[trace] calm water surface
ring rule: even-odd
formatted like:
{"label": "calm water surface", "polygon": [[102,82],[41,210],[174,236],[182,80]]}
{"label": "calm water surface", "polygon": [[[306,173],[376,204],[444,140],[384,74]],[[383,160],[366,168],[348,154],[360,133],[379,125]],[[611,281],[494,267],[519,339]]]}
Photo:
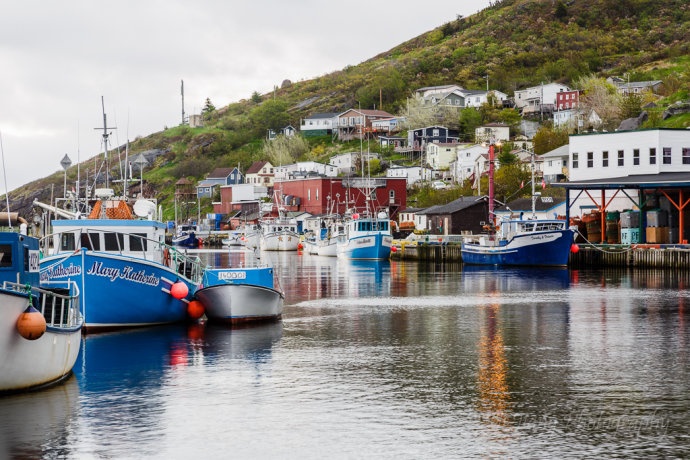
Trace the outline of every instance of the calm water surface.
{"label": "calm water surface", "polygon": [[[0,458],[411,458],[509,457],[513,458],[690,457],[690,329],[688,319],[690,274],[667,271],[579,271],[519,269],[498,270],[398,262],[351,262],[308,255],[263,253],[263,260],[274,264],[287,298],[283,321],[256,327],[236,329],[206,325],[178,326],[86,336],[72,380],[46,391],[0,399]],[[200,254],[210,264],[245,263],[250,254],[221,252]]]}

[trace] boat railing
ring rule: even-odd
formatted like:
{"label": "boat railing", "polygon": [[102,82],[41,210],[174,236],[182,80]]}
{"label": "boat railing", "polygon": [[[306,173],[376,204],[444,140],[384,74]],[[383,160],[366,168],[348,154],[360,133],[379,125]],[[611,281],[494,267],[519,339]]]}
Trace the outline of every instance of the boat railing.
{"label": "boat railing", "polygon": [[[142,259],[164,264],[178,273],[194,282],[200,281],[203,274],[203,267],[199,258],[190,256],[181,252],[175,247],[154,239],[136,233],[118,232],[105,232],[101,229],[82,228],[77,233],[73,230],[48,234],[40,239],[39,246],[43,254],[50,253],[50,244],[54,241],[60,241],[62,234],[79,234],[74,243],[76,247],[62,250],[53,248],[55,254],[65,254],[70,255],[80,248],[117,254],[123,256],[134,256]],[[112,239],[111,247],[101,248],[100,239],[96,242],[93,238],[102,233],[118,235]],[[136,240],[138,248],[125,248],[122,244],[126,236],[131,243]]]}
{"label": "boat railing", "polygon": [[164,244],[164,263],[181,275],[196,283],[198,283],[202,278],[206,267],[202,264],[201,259],[197,256],[190,256],[182,252],[175,247]]}
{"label": "boat railing", "polygon": [[[42,313],[46,321],[47,326],[59,328],[73,328],[77,326],[81,323],[81,314],[79,308],[79,300],[80,292],[76,282],[72,281],[54,283],[44,282],[44,287],[39,287],[21,284],[9,281],[5,281],[2,289],[29,294],[32,302],[35,308]],[[53,284],[58,287],[48,289],[46,286]]]}

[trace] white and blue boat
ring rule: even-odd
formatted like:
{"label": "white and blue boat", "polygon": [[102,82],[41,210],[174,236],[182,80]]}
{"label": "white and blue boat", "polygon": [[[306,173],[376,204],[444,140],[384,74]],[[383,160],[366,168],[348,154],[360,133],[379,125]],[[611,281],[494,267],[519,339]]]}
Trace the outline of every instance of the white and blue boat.
{"label": "white and blue boat", "polygon": [[380,212],[375,215],[353,213],[345,222],[343,233],[338,236],[337,247],[337,255],[342,258],[364,260],[384,260],[389,258],[391,252],[392,238],[390,223],[387,212]]}
{"label": "white and blue boat", "polygon": [[567,265],[575,234],[567,225],[565,220],[530,220],[508,219],[501,222],[498,231],[494,234],[479,235],[465,238],[462,243],[461,251],[463,263],[478,265],[542,266],[563,266]]}
{"label": "white and blue boat", "polygon": [[[187,320],[187,306],[200,283],[203,270],[198,258],[191,258],[165,243],[165,224],[155,219],[157,206],[151,200],[138,200],[132,209],[125,199],[104,198],[96,202],[88,218],[80,219],[61,211],[61,215],[71,218],[52,220],[53,234],[44,237],[44,256],[40,263],[41,283],[76,283],[81,292],[80,307],[87,331],[93,331],[155,325],[179,322]],[[36,202],[34,204],[50,210],[54,207]]]}
{"label": "white and blue boat", "polygon": [[176,233],[172,239],[172,245],[187,248],[199,248],[198,227],[195,225],[187,224],[183,224],[178,226]]}
{"label": "white and blue boat", "polygon": [[[79,311],[79,290],[76,283],[65,284],[60,288],[54,289],[49,284],[39,285],[39,240],[25,234],[4,230],[0,235],[0,313],[0,393],[30,390],[57,383],[69,377],[80,351],[83,319]],[[8,213],[0,213],[4,217]]]}
{"label": "white and blue boat", "polygon": [[[461,249],[462,263],[478,265],[511,266],[564,266],[568,264],[569,256],[575,237],[574,231],[569,228],[566,220],[552,219],[536,219],[535,202],[537,195],[535,191],[534,170],[534,154],[532,154],[532,219],[505,218],[500,221],[496,230],[493,225],[495,217],[493,191],[493,164],[489,170],[489,216],[491,224],[486,226],[488,233],[463,238]],[[490,154],[490,161],[493,161],[493,145]]]}
{"label": "white and blue boat", "polygon": [[281,317],[284,303],[284,294],[275,287],[273,267],[257,266],[255,267],[221,268],[209,268],[205,270],[203,278],[203,287],[196,291],[195,297],[203,306],[208,321],[232,324],[272,320],[276,320]]}

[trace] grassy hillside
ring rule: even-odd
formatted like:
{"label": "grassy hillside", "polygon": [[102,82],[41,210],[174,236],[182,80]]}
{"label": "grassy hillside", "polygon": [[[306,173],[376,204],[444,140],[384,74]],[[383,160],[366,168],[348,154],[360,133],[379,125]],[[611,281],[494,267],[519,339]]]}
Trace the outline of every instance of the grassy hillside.
{"label": "grassy hillside", "polygon": [[[134,153],[154,148],[166,151],[144,175],[148,188],[145,193],[162,201],[169,219],[172,215],[173,184],[181,177],[198,180],[215,167],[240,165],[244,171],[255,160],[263,159],[262,143],[267,131],[290,124],[299,128],[301,118],[316,112],[340,112],[351,107],[382,109],[395,114],[404,113],[408,97],[419,87],[455,83],[469,89],[485,89],[487,84],[510,95],[516,90],[546,82],[558,82],[571,85],[580,77],[593,74],[601,77],[626,75],[633,81],[660,79],[664,81],[661,106],[677,101],[687,101],[690,87],[690,7],[686,0],[504,0],[470,17],[451,18],[440,27],[410,40],[365,62],[311,80],[292,83],[287,81],[269,95],[247,95],[247,99],[216,110],[207,110],[205,127],[192,129],[185,126],[176,127],[136,140],[129,148]],[[63,173],[59,172],[10,192],[11,208],[28,216],[34,197],[49,203],[53,185],[57,193],[62,188]],[[322,160],[339,151],[358,150],[360,145],[339,145],[326,137],[312,140],[305,158]],[[687,127],[690,116],[683,115],[662,121],[658,116],[654,122],[664,126]],[[480,122],[492,121],[497,114],[482,110]],[[68,170],[68,180],[76,180],[76,166]],[[92,161],[83,163],[82,170],[93,165]]]}

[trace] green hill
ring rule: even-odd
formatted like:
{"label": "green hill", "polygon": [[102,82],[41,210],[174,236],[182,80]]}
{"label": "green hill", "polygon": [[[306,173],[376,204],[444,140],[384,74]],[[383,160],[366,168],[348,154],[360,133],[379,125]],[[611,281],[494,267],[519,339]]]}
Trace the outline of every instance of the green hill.
{"label": "green hill", "polygon": [[[172,217],[173,184],[181,177],[198,180],[215,167],[240,165],[244,171],[255,160],[263,159],[262,143],[268,129],[277,129],[290,124],[298,128],[303,117],[318,112],[341,112],[350,107],[375,108],[402,115],[415,88],[454,83],[469,89],[485,89],[487,84],[510,95],[516,90],[546,82],[557,82],[572,85],[578,78],[589,75],[601,77],[626,75],[632,81],[663,80],[661,107],[680,100],[687,101],[690,89],[690,7],[686,0],[500,0],[472,17],[452,18],[442,26],[361,63],[314,79],[294,83],[286,81],[269,94],[253,94],[244,100],[216,110],[208,100],[204,128],[175,127],[138,139],[129,146],[132,154],[152,149],[161,149],[167,152],[157,158],[153,168],[145,171],[146,195],[157,197],[166,210],[168,219]],[[51,186],[57,191],[62,189],[63,173],[59,172],[10,191],[11,209],[29,216],[33,199],[50,202]],[[359,149],[359,145],[340,145],[326,137],[310,140],[306,159],[325,160],[335,152]],[[654,123],[661,126],[688,127],[688,114],[664,120],[655,116]],[[480,110],[481,122],[493,121],[498,115],[496,111]],[[76,181],[76,165],[68,169],[68,180]],[[82,164],[82,173],[94,164],[87,161]]]}

